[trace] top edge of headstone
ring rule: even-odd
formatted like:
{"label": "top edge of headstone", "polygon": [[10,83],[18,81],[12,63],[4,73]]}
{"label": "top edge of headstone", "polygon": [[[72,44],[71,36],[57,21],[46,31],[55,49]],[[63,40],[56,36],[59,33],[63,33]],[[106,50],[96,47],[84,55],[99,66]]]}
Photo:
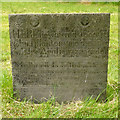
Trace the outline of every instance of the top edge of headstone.
{"label": "top edge of headstone", "polygon": [[18,15],[50,15],[54,14],[52,15],[57,14],[55,15],[59,14],[57,15],[65,14],[63,15],[67,14],[65,15],[69,14],[67,15],[72,14],[106,14],[110,15],[110,13],[26,13],[24,14],[9,14],[9,16]]}

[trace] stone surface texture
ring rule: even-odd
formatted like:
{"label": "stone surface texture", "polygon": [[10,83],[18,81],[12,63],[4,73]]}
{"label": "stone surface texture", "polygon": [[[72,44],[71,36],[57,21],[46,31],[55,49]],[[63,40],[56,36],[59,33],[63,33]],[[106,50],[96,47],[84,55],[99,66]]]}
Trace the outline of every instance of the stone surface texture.
{"label": "stone surface texture", "polygon": [[24,98],[31,99],[35,101],[40,101],[48,99],[52,96],[54,96],[58,102],[67,101],[78,100],[82,100],[88,97],[93,96],[95,99],[101,93],[101,99],[105,99],[106,95],[107,78],[108,56],[109,39],[110,17],[110,13],[102,13],[80,14],[69,14],[13,14],[9,15],[9,29],[10,33],[11,55],[12,67],[13,85],[13,89],[16,93],[15,96],[20,97],[21,101]]}

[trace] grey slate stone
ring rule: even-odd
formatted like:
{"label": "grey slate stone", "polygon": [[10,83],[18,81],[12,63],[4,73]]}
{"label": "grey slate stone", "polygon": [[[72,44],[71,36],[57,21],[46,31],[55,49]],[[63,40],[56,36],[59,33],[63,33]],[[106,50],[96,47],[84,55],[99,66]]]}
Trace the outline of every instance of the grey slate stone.
{"label": "grey slate stone", "polygon": [[100,99],[105,99],[106,97],[107,76],[108,58],[109,37],[110,19],[110,13],[92,13],[90,14],[13,14],[9,15],[9,27],[10,35],[11,53],[12,67],[13,85],[13,89],[17,94],[14,96],[20,97],[21,101],[24,98],[31,99],[36,99],[37,101],[41,101],[49,98],[54,95],[58,102],[76,100],[82,100],[88,97],[93,96],[94,99],[102,92]]}

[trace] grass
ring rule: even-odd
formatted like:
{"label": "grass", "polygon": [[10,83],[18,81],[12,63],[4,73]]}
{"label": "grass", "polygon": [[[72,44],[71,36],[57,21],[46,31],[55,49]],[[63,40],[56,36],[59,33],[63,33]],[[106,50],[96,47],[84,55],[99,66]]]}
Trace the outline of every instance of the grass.
{"label": "grass", "polygon": [[[2,38],[0,41],[0,48],[2,48],[0,51],[0,61],[2,73],[0,77],[0,82],[2,82],[2,86],[1,84],[2,90],[2,117],[5,118],[59,118],[117,118],[118,116],[118,84],[117,86],[118,78],[118,6],[115,4],[103,4],[99,3],[93,4],[69,3],[53,3],[55,2],[48,3],[50,2],[43,3],[45,2],[37,3],[9,3],[5,2],[3,3],[2,4]],[[66,104],[64,103],[60,104],[55,101],[55,99],[51,99],[46,102],[44,102],[40,104],[36,104],[30,103],[31,102],[25,100],[21,102],[13,97],[12,75],[11,68],[10,47],[9,31],[8,14],[19,13],[99,13],[97,12],[102,13],[111,13],[110,34],[109,54],[108,67],[108,76],[107,93],[108,101],[105,103],[100,103],[93,99],[87,100],[83,102],[84,101],[73,101]]]}

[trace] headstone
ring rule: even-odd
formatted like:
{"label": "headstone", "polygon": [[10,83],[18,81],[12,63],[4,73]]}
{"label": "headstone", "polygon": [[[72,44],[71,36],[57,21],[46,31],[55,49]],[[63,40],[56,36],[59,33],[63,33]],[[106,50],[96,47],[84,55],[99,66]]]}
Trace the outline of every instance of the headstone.
{"label": "headstone", "polygon": [[89,14],[13,14],[9,15],[9,25],[11,49],[12,70],[13,82],[13,88],[17,96],[21,99],[25,98],[28,99],[33,99],[37,101],[41,101],[45,99],[48,99],[52,96],[54,96],[58,102],[76,100],[82,100],[86,98],[91,96],[94,98],[101,94],[100,99],[105,99],[106,95],[107,78],[108,56],[109,37],[110,17],[109,13],[93,13]]}

